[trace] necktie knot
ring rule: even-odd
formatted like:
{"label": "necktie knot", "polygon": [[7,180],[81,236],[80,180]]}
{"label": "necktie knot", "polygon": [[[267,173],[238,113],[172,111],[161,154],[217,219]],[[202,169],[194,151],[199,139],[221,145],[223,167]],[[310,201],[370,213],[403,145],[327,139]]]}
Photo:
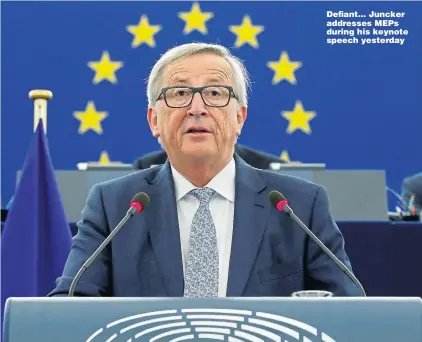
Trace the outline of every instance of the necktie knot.
{"label": "necktie knot", "polygon": [[207,205],[211,199],[215,192],[216,191],[210,188],[198,188],[191,191],[192,194],[199,199],[200,203],[200,205]]}

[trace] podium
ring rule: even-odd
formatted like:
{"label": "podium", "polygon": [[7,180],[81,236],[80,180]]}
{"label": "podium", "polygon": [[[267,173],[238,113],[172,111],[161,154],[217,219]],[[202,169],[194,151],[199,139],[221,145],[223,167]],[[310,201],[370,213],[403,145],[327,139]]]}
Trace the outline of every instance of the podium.
{"label": "podium", "polygon": [[317,342],[422,342],[422,298],[374,298],[368,297],[328,298],[226,298],[207,300],[175,298],[61,298],[9,298],[6,304],[4,322],[4,342],[20,342],[24,341],[39,342],[55,341],[66,342],[125,342],[146,341],[155,342],[202,341],[265,342],[269,341],[290,342],[294,341]]}

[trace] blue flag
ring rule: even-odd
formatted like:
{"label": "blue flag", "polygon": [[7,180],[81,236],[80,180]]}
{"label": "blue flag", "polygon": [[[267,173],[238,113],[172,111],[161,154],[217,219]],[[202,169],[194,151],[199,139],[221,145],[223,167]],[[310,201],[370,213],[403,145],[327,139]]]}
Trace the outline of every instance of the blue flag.
{"label": "blue flag", "polygon": [[55,279],[61,274],[71,247],[71,233],[58,189],[50,156],[46,137],[41,119],[30,145],[23,168],[21,176],[14,198],[14,203],[9,213],[5,224],[1,242],[2,262],[2,277],[1,281],[2,303],[2,309],[8,297],[38,297],[45,296],[55,287]]}

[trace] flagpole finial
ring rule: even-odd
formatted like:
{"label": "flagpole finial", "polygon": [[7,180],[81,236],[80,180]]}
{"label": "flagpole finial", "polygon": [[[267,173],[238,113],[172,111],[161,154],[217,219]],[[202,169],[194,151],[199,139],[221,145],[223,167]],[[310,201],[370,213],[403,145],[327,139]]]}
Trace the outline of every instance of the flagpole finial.
{"label": "flagpole finial", "polygon": [[53,96],[52,92],[48,90],[37,89],[29,92],[29,98],[34,100],[34,132],[38,125],[39,120],[41,119],[43,123],[44,131],[46,134],[47,130],[47,101],[51,100]]}

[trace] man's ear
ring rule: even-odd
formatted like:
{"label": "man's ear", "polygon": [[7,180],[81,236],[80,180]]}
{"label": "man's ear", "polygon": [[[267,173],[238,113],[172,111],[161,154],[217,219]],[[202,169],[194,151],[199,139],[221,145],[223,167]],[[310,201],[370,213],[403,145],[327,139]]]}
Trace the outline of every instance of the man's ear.
{"label": "man's ear", "polygon": [[149,107],[148,109],[147,116],[148,123],[150,127],[152,134],[155,138],[158,138],[160,135],[158,125],[157,113],[156,111],[153,107]]}
{"label": "man's ear", "polygon": [[236,130],[237,136],[240,136],[241,132],[242,129],[247,117],[247,107],[245,106],[240,106],[237,112],[237,117],[236,115],[237,121],[237,132]]}

